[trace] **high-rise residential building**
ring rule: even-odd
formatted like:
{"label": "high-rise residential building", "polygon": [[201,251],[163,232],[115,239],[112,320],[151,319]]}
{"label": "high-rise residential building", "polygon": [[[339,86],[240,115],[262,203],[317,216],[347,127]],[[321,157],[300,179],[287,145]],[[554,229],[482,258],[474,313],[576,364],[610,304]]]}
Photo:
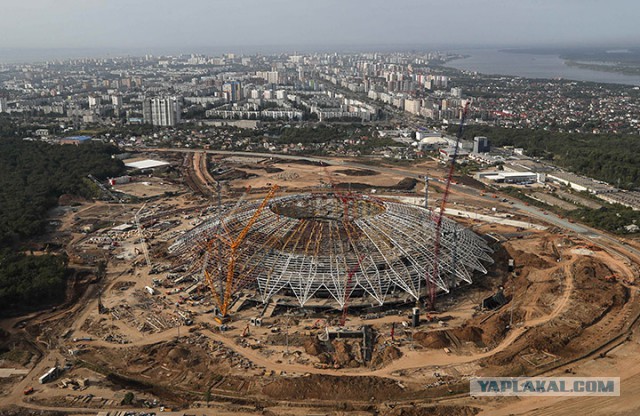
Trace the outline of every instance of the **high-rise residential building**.
{"label": "high-rise residential building", "polygon": [[4,112],[8,112],[7,101],[5,97],[0,97],[0,113]]}
{"label": "high-rise residential building", "polygon": [[143,122],[148,124],[152,124],[152,123],[151,98],[145,98],[143,101],[143,110],[142,108],[143,116]]}
{"label": "high-rise residential building", "polygon": [[420,112],[421,105],[421,101],[418,99],[406,99],[404,102],[404,110],[412,114],[418,115]]}
{"label": "high-rise residential building", "polygon": [[89,95],[88,100],[89,107],[93,109],[101,104],[101,98],[97,96],[93,95]]}
{"label": "high-rise residential building", "polygon": [[143,114],[144,122],[156,126],[174,126],[180,122],[181,114],[181,98],[177,97],[156,97],[154,98],[146,98],[143,102]]}
{"label": "high-rise residential building", "polygon": [[473,153],[485,153],[490,151],[490,143],[487,137],[481,136],[477,136],[475,137],[474,138],[473,149]]}
{"label": "high-rise residential building", "polygon": [[264,79],[267,83],[274,84],[278,84],[279,82],[279,75],[278,71],[260,71],[256,72],[256,77]]}
{"label": "high-rise residential building", "polygon": [[236,102],[242,100],[242,87],[240,81],[231,81],[224,84],[222,88],[223,93],[228,101],[232,102]]}

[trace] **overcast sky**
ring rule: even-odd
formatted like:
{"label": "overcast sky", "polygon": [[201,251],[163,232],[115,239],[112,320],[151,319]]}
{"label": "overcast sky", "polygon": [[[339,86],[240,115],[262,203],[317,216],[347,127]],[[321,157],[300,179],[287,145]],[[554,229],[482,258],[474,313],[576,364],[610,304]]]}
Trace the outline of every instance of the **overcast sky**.
{"label": "overcast sky", "polygon": [[405,45],[432,47],[446,46],[589,45],[640,45],[640,0],[332,0],[32,0],[0,0],[0,48],[177,48],[181,49],[235,47],[250,45],[312,46]]}

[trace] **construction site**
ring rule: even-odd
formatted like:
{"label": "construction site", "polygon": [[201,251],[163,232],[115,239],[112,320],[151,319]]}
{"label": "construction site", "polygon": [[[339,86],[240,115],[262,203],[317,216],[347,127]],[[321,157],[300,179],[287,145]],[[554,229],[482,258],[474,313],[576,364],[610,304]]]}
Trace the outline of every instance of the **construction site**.
{"label": "construction site", "polygon": [[[498,415],[521,414],[562,415],[576,411],[634,413],[640,384],[637,325],[640,312],[637,283],[640,245],[547,214],[503,196],[433,160],[403,165],[276,155],[157,149],[135,155],[167,161],[163,168],[131,173],[131,180],[104,186],[105,200],[64,203],[50,215],[57,225],[41,242],[66,253],[74,273],[63,306],[1,322],[0,400],[7,413],[113,415],[135,414],[224,415]],[[622,378],[622,395],[606,409],[594,398],[470,398],[469,379],[476,376],[559,375],[563,374],[618,376]]]}

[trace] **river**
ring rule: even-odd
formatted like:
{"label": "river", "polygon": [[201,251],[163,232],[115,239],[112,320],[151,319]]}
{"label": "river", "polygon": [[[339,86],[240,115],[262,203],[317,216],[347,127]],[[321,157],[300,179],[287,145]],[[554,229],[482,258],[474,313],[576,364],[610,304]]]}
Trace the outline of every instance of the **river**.
{"label": "river", "polygon": [[478,73],[517,76],[527,78],[562,79],[603,83],[610,83],[640,86],[640,76],[611,72],[599,71],[569,66],[558,55],[544,54],[514,53],[496,50],[478,49],[476,50],[464,50],[452,51],[469,57],[448,62],[446,66],[461,70],[473,71]]}

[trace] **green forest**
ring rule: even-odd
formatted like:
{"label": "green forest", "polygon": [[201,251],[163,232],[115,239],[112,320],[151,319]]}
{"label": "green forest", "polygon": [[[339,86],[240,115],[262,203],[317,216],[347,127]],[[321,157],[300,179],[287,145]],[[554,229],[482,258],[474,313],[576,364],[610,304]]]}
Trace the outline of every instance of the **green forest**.
{"label": "green forest", "polygon": [[486,136],[490,139],[492,146],[511,146],[524,148],[528,155],[542,159],[548,160],[571,171],[605,181],[624,189],[634,189],[640,187],[640,137],[628,135],[582,134],[575,134],[552,132],[542,130],[512,129],[483,126],[470,126],[465,130],[464,137],[470,141],[475,136]]}
{"label": "green forest", "polygon": [[86,176],[91,174],[100,179],[121,174],[125,171],[122,162],[110,156],[118,151],[115,147],[97,143],[86,143],[79,146],[69,145],[60,146],[14,139],[0,139],[0,303],[0,311],[18,305],[26,307],[59,300],[64,291],[66,260],[53,256],[32,256],[21,254],[27,239],[43,232],[48,210],[56,206],[59,197],[64,194],[72,194],[90,198],[95,196],[95,186]]}
{"label": "green forest", "polygon": [[6,250],[0,254],[0,313],[31,308],[35,306],[56,303],[64,299],[66,284],[65,278],[67,273],[66,266],[66,258],[62,256],[45,255],[41,256],[31,256]]}
{"label": "green forest", "polygon": [[[281,128],[277,136],[274,141],[281,144],[290,144],[301,143],[305,144],[314,143],[327,143],[346,140],[344,139],[356,139],[362,136],[372,137],[374,134],[373,130],[355,123],[335,126],[329,125],[323,125],[311,127],[291,128]],[[388,143],[395,144],[392,140],[383,140],[384,144]]]}

